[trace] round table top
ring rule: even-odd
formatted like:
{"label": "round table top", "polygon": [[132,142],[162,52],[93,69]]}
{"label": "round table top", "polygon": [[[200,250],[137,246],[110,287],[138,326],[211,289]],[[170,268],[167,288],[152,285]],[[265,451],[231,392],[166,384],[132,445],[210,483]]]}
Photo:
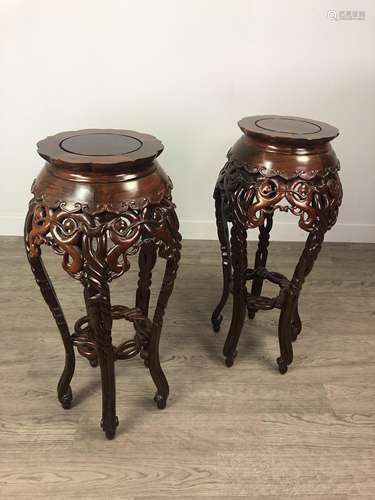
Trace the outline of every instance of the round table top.
{"label": "round table top", "polygon": [[163,151],[163,145],[159,140],[151,135],[128,130],[108,129],[86,129],[84,130],[62,132],[39,141],[37,145],[39,155],[52,164],[59,166],[83,166],[97,167],[121,165],[128,166],[144,163],[150,163]]}
{"label": "round table top", "polygon": [[246,135],[273,142],[300,144],[323,142],[327,142],[333,139],[339,135],[339,130],[331,125],[318,121],[304,118],[289,116],[267,115],[260,115],[242,118],[237,124]]}

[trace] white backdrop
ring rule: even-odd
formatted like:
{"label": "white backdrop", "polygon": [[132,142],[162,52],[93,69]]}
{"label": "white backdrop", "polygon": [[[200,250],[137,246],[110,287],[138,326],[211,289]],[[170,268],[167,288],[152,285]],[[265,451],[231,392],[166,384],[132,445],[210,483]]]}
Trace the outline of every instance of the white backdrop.
{"label": "white backdrop", "polygon": [[[0,234],[21,234],[31,183],[44,162],[35,152],[36,141],[58,131],[92,127],[126,128],[153,133],[166,145],[160,161],[174,181],[174,194],[184,238],[215,238],[212,192],[218,171],[224,162],[227,149],[241,135],[236,123],[242,116],[256,114],[289,114],[327,121],[341,130],[341,136],[333,142],[341,161],[344,202],[337,225],[329,235],[331,241],[375,241],[374,201],[375,191],[375,62],[374,58],[375,36],[374,4],[370,0],[352,2],[348,7],[335,0],[303,0],[275,1],[255,0],[0,0],[0,157],[1,179]],[[302,235],[293,216],[281,219],[274,232],[273,239],[299,239]],[[365,21],[329,21],[326,10],[349,8],[365,11]]]}

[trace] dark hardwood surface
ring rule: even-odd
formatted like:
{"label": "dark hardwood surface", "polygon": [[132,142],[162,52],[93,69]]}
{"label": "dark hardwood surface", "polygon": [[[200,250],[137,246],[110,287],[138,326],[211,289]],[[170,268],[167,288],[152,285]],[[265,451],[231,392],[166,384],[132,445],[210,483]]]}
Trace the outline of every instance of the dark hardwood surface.
{"label": "dark hardwood surface", "polygon": [[[99,371],[89,368],[86,360],[79,356],[72,385],[74,396],[72,410],[64,411],[56,400],[55,386],[64,358],[62,347],[54,322],[41,298],[35,292],[35,284],[25,259],[22,238],[0,237],[0,325],[2,344],[0,355],[1,398],[0,403],[0,496],[2,500],[100,499],[113,500],[215,499],[300,500],[372,500],[375,489],[375,362],[374,316],[375,312],[375,245],[327,243],[323,246],[318,262],[306,283],[300,302],[300,313],[305,325],[287,377],[280,376],[275,365],[277,354],[277,311],[259,312],[243,331],[235,367],[229,370],[224,366],[221,351],[230,316],[231,298],[225,308],[221,334],[212,333],[209,315],[217,300],[217,292],[221,284],[219,247],[217,241],[184,241],[179,277],[169,303],[161,341],[161,362],[172,388],[167,408],[161,412],[152,404],[153,383],[138,360],[118,361],[116,366],[118,407],[121,423],[115,441],[106,441],[98,429],[101,395]],[[60,260],[49,249],[44,253],[47,268],[55,284],[70,326],[85,313],[80,284],[62,275]],[[270,240],[268,265],[290,277],[303,246],[299,243],[280,243]],[[130,303],[134,300],[137,278],[136,259],[126,277],[113,283],[113,303]],[[114,322],[114,341],[132,334],[132,325],[124,321]],[[163,272],[160,260],[156,265],[154,281],[157,288]],[[254,255],[257,246],[255,230],[248,246],[249,255]],[[156,302],[156,289],[151,295],[151,312]],[[276,288],[266,283],[265,293],[272,293]]]}
{"label": "dark hardwood surface", "polygon": [[[342,189],[339,176],[340,164],[329,142],[339,134],[337,129],[324,123],[302,118],[264,115],[244,118],[238,122],[243,134],[227,154],[227,161],[219,174],[214,193],[217,232],[222,256],[223,286],[211,318],[214,331],[219,331],[223,317],[222,312],[231,290],[233,294],[232,319],[223,350],[226,365],[231,368],[238,353],[237,346],[243,327],[247,310],[249,319],[253,319],[258,310],[280,309],[278,332],[280,347],[280,355],[277,359],[280,373],[285,374],[293,360],[293,345],[302,329],[302,324],[298,309],[298,301],[304,282],[311,271],[323,244],[325,233],[335,225],[342,200]],[[296,217],[300,229],[306,231],[306,243],[290,280],[282,273],[273,271],[266,267],[270,237],[274,214],[278,211],[286,212]],[[249,265],[253,258],[247,255],[246,246],[248,229],[259,229],[259,241],[254,263]],[[267,280],[280,287],[279,294],[271,297],[262,294],[263,283]],[[247,280],[252,282],[250,294],[246,285]],[[232,223],[229,234],[228,222]]]}
{"label": "dark hardwood surface", "polygon": [[[38,152],[47,162],[39,174],[32,187],[33,194],[41,198],[49,207],[57,207],[63,200],[66,209],[73,210],[77,203],[85,207],[86,213],[95,214],[104,211],[119,213],[128,207],[139,208],[148,203],[159,203],[170,189],[170,182],[167,175],[156,160],[163,149],[162,142],[150,135],[127,130],[105,129],[88,129],[84,130],[63,132],[46,138],[38,143]],[[74,153],[62,148],[66,144]],[[114,153],[104,155],[110,151]]]}
{"label": "dark hardwood surface", "polygon": [[[73,398],[71,383],[75,368],[75,355],[73,347],[95,367],[99,366],[102,382],[102,418],[100,424],[108,439],[113,439],[119,422],[116,412],[116,399],[114,362],[140,355],[156,386],[155,401],[159,409],[165,409],[169,392],[169,385],[160,364],[159,345],[164,315],[176,276],[181,248],[177,217],[171,195],[172,183],[155,159],[163,149],[161,142],[153,136],[127,130],[90,129],[60,133],[38,142],[38,153],[47,161],[32,186],[33,199],[29,203],[24,232],[26,254],[36,281],[59,330],[65,351],[65,363],[57,387],[58,398],[63,408],[70,410]],[[76,319],[74,333],[70,331],[53,284],[45,268],[41,255],[45,247],[50,247],[61,257],[63,270],[82,284],[86,314]],[[138,284],[134,305],[118,305],[111,302],[110,283],[128,271],[130,266],[128,257],[137,254],[139,267]],[[152,271],[158,256],[165,260],[165,271],[161,285],[156,308],[152,318],[148,316]],[[114,320],[124,319],[134,324],[135,335],[117,345],[113,344],[111,334]]]}
{"label": "dark hardwood surface", "polygon": [[80,166],[84,168],[88,166],[97,170],[103,170],[104,165],[107,170],[113,171],[117,166],[121,166],[123,171],[127,167],[152,161],[162,152],[163,148],[162,142],[152,135],[129,130],[113,129],[84,129],[75,131],[66,131],[48,137],[38,142],[38,153],[51,164],[68,167]]}
{"label": "dark hardwood surface", "polygon": [[142,141],[133,136],[117,133],[118,134],[101,132],[82,135],[82,134],[69,137],[60,142],[60,146],[64,151],[82,156],[109,156],[126,155],[138,151],[143,145]]}
{"label": "dark hardwood surface", "polygon": [[307,180],[316,176],[321,176],[331,167],[335,167],[339,161],[329,141],[338,136],[339,132],[336,128],[319,121],[295,117],[288,117],[268,115],[242,118],[238,123],[243,134],[230,150],[230,155],[238,161],[245,162],[266,177],[278,175],[285,179],[301,177]]}
{"label": "dark hardwood surface", "polygon": [[238,122],[239,128],[248,136],[261,138],[269,142],[270,140],[278,143],[301,144],[305,143],[311,145],[317,142],[321,143],[330,141],[339,135],[339,130],[335,127],[323,122],[300,117],[272,115],[259,115],[257,116],[245,117]]}

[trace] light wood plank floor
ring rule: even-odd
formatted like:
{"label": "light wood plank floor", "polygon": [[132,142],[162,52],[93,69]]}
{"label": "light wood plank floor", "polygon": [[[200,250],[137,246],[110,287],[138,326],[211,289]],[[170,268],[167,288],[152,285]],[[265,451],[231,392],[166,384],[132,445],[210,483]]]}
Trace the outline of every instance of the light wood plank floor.
{"label": "light wood plank floor", "polygon": [[[375,246],[360,244],[326,244],[303,291],[300,309],[304,329],[295,345],[295,361],[286,376],[279,375],[275,362],[278,352],[276,311],[259,313],[254,321],[246,321],[234,367],[229,369],[224,366],[221,350],[230,321],[231,305],[227,305],[221,332],[214,335],[208,319],[221,291],[221,274],[217,242],[185,241],[180,272],[167,312],[161,346],[161,360],[172,389],[167,410],[159,411],[153,403],[154,386],[148,372],[138,358],[116,364],[119,426],[115,441],[107,441],[99,427],[101,399],[98,369],[91,368],[85,359],[79,357],[73,385],[74,406],[67,412],[57,403],[55,387],[63,365],[63,349],[56,327],[31,276],[20,238],[4,238],[0,238],[0,324],[1,340],[0,363],[0,499],[180,499],[337,499],[375,499]],[[84,313],[81,286],[62,272],[60,258],[46,251],[46,261],[70,324]],[[301,250],[299,243],[271,243],[269,268],[290,274]],[[136,276],[135,264],[127,276],[113,283],[113,303],[133,304]],[[122,321],[115,324],[114,335],[116,341],[132,334],[131,325]],[[155,284],[160,284],[161,267],[157,268]],[[248,249],[254,253],[254,242]]]}

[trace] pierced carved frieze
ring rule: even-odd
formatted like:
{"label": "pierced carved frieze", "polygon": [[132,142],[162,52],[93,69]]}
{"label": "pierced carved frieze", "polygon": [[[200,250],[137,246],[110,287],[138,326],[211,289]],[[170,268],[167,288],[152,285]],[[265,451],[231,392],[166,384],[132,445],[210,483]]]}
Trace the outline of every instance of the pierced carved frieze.
{"label": "pierced carved frieze", "polygon": [[[129,359],[139,354],[148,368],[157,390],[154,400],[160,409],[165,408],[169,392],[168,382],[160,364],[159,345],[163,319],[178,267],[181,245],[178,221],[171,195],[172,182],[155,159],[164,148],[159,140],[149,135],[127,130],[92,129],[87,130],[64,132],[51,136],[38,143],[38,153],[47,161],[33,183],[31,200],[25,222],[24,233],[26,252],[32,271],[43,295],[56,321],[65,349],[65,367],[58,384],[58,398],[64,408],[69,408],[72,400],[71,382],[75,365],[75,348],[94,366],[100,366],[102,389],[102,414],[101,425],[108,439],[113,439],[119,421],[116,412],[116,399],[114,362],[119,359]],[[62,257],[62,266],[69,275],[80,281],[83,286],[86,314],[76,322],[73,335],[71,334],[55,291],[43,263],[41,250],[43,245],[49,246]],[[110,282],[125,273],[130,267],[131,256],[138,253],[139,271],[135,307],[111,306]],[[164,275],[152,319],[148,316],[152,272],[158,256],[166,260]],[[113,320],[124,319],[133,323],[134,336],[116,344],[112,340]]]}
{"label": "pierced carved frieze", "polygon": [[335,224],[342,199],[342,189],[340,180],[336,169],[328,169],[324,176],[317,176],[308,180],[298,177],[287,180],[279,176],[265,177],[257,172],[255,173],[246,163],[229,160],[219,175],[217,188],[227,200],[231,216],[236,218],[241,224],[248,228],[263,226],[266,214],[272,213],[278,210],[291,213],[299,217],[299,226],[306,231],[310,232],[315,228],[318,220],[323,219],[328,230]]}
{"label": "pierced carved frieze", "polygon": [[[292,345],[301,331],[302,323],[299,315],[298,302],[303,283],[312,269],[323,243],[325,233],[335,224],[342,199],[342,186],[338,175],[340,163],[330,143],[339,133],[338,129],[325,123],[303,118],[287,116],[266,115],[246,117],[238,122],[243,134],[228,152],[226,164],[220,172],[214,191],[217,232],[221,247],[223,278],[223,290],[219,301],[213,312],[211,319],[214,331],[219,331],[223,317],[222,312],[231,290],[233,294],[233,311],[229,330],[223,349],[226,366],[231,367],[237,354],[237,348],[247,308],[249,319],[253,319],[258,310],[280,309],[278,332],[281,356],[277,359],[280,373],[285,373],[294,358]],[[268,271],[266,267],[273,216],[277,210],[291,213],[297,217],[299,226],[308,233],[304,249],[290,280],[281,274]],[[247,269],[247,232],[248,228],[259,228],[259,240],[253,269]],[[265,279],[281,287],[277,296],[271,297],[262,296],[262,289]],[[246,280],[251,280],[251,293],[247,293]],[[232,223],[230,242],[228,235],[228,222]]]}
{"label": "pierced carved frieze", "polygon": [[27,245],[30,256],[36,256],[40,254],[40,245],[45,244],[52,247],[55,252],[62,255],[63,259],[62,266],[70,275],[84,283],[87,279],[87,273],[93,271],[95,262],[101,265],[100,274],[108,281],[120,276],[130,268],[128,257],[137,253],[140,247],[146,242],[153,241],[159,249],[159,256],[167,259],[173,257],[175,253],[179,251],[180,241],[178,230],[178,222],[172,201],[170,197],[166,197],[157,204],[146,204],[137,208],[129,208],[118,214],[106,212],[96,215],[86,213],[84,205],[77,203],[73,210],[66,208],[64,202],[52,208],[44,204],[42,200],[34,198],[31,202],[32,218],[31,228],[27,237]]}

